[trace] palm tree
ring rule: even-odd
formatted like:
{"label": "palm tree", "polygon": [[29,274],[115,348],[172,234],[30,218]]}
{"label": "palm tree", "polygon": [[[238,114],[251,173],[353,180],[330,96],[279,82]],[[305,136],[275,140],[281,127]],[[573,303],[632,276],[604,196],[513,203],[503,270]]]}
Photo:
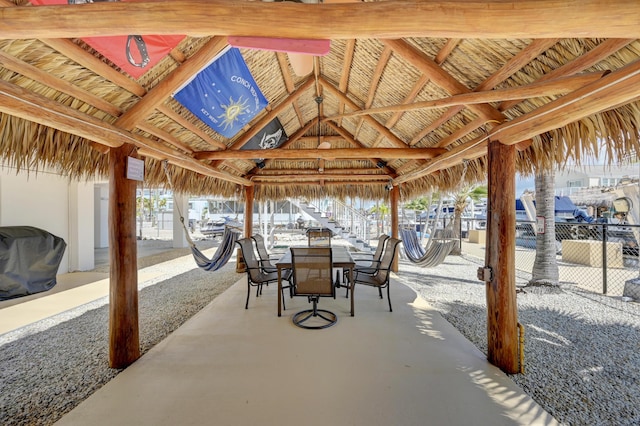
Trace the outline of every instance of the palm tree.
{"label": "palm tree", "polygon": [[550,285],[555,286],[559,285],[559,274],[556,256],[555,215],[555,170],[551,168],[547,170],[540,170],[535,174],[536,204],[536,214],[538,223],[535,225],[541,229],[536,234],[536,254],[534,264],[532,270],[532,278],[529,284],[534,285]]}
{"label": "palm tree", "polygon": [[[462,214],[469,204],[472,199],[475,202],[487,197],[488,189],[486,185],[467,185],[461,189],[458,193],[453,196],[454,202],[454,219],[453,228],[455,231],[455,235],[459,237],[459,231],[461,228],[461,218]],[[450,254],[459,255],[461,254],[461,248],[459,242]]]}
{"label": "palm tree", "polygon": [[370,213],[375,213],[380,220],[381,218],[382,224],[382,226],[377,229],[378,237],[380,236],[381,232],[384,233],[385,225],[385,218],[389,213],[389,208],[385,203],[381,204],[375,203],[377,204],[370,209]]}
{"label": "palm tree", "polygon": [[425,197],[421,197],[416,199],[411,200],[410,202],[404,205],[405,209],[413,210],[421,225],[420,228],[423,235],[426,227],[426,223],[422,227],[421,221],[421,217],[424,212],[428,212],[429,208],[430,208],[432,196],[428,197],[430,198]]}

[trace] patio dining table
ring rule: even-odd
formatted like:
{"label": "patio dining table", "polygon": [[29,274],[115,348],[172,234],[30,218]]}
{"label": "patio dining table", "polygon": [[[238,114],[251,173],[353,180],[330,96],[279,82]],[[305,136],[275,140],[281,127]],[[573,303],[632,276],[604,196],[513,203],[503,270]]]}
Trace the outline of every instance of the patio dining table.
{"label": "patio dining table", "polygon": [[[355,266],[355,262],[349,251],[346,247],[339,246],[337,247],[332,247],[332,266],[335,268],[342,268],[348,270],[348,283],[343,284],[350,289],[350,302],[351,316],[354,316],[354,296],[353,275],[353,271]],[[292,267],[292,259],[291,250],[287,249],[283,255],[275,264],[278,274],[278,294],[282,294],[282,271]],[[282,298],[278,296],[278,316],[281,317],[282,305]]]}

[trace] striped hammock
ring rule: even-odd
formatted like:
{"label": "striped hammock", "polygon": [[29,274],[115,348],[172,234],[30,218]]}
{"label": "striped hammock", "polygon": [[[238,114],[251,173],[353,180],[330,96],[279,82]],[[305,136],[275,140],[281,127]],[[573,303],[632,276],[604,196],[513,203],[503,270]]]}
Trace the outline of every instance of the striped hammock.
{"label": "striped hammock", "polygon": [[420,266],[427,267],[434,267],[442,263],[455,247],[457,243],[458,239],[454,237],[432,238],[426,248],[423,248],[415,230],[411,229],[401,229],[402,240],[406,256],[412,262]]}

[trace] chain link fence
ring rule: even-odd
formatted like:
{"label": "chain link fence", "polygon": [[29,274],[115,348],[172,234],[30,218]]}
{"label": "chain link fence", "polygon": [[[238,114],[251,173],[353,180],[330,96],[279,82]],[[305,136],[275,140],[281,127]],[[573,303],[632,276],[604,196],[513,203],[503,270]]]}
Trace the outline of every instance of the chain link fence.
{"label": "chain link fence", "polygon": [[[640,225],[563,222],[557,222],[555,226],[556,236],[556,256],[559,269],[559,281],[564,284],[572,284],[586,290],[613,296],[622,296],[626,280],[639,278],[640,262],[639,255]],[[531,273],[535,262],[536,244],[535,222],[520,221],[516,222],[516,270]]]}

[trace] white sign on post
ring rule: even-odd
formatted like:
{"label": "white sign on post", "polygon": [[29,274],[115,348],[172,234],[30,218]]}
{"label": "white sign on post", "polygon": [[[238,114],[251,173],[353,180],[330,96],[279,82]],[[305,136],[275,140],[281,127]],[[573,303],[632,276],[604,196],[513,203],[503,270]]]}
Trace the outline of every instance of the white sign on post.
{"label": "white sign on post", "polygon": [[536,234],[544,234],[545,232],[545,217],[541,216],[537,216],[536,219]]}
{"label": "white sign on post", "polygon": [[126,175],[127,179],[139,181],[144,181],[144,161],[131,157],[127,157],[127,173]]}

